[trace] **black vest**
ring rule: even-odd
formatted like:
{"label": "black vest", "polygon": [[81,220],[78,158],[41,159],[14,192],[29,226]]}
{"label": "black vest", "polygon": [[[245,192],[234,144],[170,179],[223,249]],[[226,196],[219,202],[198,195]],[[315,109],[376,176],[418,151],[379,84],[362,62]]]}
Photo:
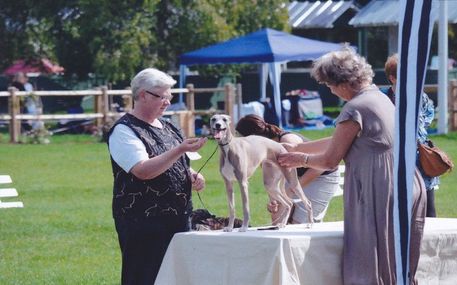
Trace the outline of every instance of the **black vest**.
{"label": "black vest", "polygon": [[[191,182],[189,168],[189,160],[184,154],[168,169],[160,175],[150,180],[140,180],[130,173],[126,173],[111,157],[112,168],[114,179],[112,209],[114,218],[123,218],[131,220],[140,220],[156,216],[187,215],[192,211],[191,190]],[[111,135],[116,125],[123,124],[129,127],[142,142],[145,146],[149,157],[153,157],[161,154],[175,147],[183,141],[183,137],[180,131],[169,122],[162,119],[159,120],[163,125],[162,129],[156,128],[132,115],[127,113],[116,122],[109,132],[108,137]]]}

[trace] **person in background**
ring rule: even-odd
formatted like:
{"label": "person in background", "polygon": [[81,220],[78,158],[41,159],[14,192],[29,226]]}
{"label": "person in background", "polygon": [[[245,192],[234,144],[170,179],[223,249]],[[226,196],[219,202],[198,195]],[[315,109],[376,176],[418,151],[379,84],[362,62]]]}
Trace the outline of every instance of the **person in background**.
{"label": "person in background", "polygon": [[171,87],[177,82],[168,75],[156,69],[148,68],[138,73],[131,81],[132,94],[134,102],[133,110],[122,117],[115,123],[108,134],[108,144],[114,181],[112,205],[113,216],[122,254],[122,285],[154,284],[158,272],[169,243],[175,233],[188,231],[190,227],[190,216],[192,209],[191,188],[197,191],[204,189],[205,181],[202,175],[195,172],[190,166],[186,152],[195,152],[205,144],[206,138],[185,139],[180,131],[170,122],[161,118],[172,98]]}
{"label": "person in background", "polygon": [[[425,92],[422,92],[418,121],[418,132],[417,137],[418,143],[425,144],[428,140],[428,128],[431,124],[434,118],[434,105],[432,101]],[[427,206],[426,217],[436,217],[435,200],[435,192],[436,186],[440,184],[439,177],[430,177],[426,175],[420,165],[418,156],[417,154],[416,164],[421,174],[425,184],[427,199]],[[394,54],[387,59],[385,63],[385,70],[386,76],[392,85],[387,90],[386,94],[395,106],[395,92],[397,80],[397,72],[398,54]]]}
{"label": "person in background", "polygon": [[[14,75],[11,86],[16,88],[19,91],[25,91],[29,92],[34,90],[30,90],[31,83],[28,83],[28,78],[23,72],[19,72]],[[20,97],[20,105],[21,113],[30,114],[35,114],[34,111],[36,110],[32,96],[27,96],[25,97]],[[30,120],[28,121],[21,121],[21,132],[30,131],[33,127],[35,122],[36,126],[37,121]]]}
{"label": "person in background", "polygon": [[15,74],[12,81],[11,86],[16,88],[19,91],[26,91],[25,88],[25,84],[27,81],[25,74],[23,72],[19,72]]}
{"label": "person in background", "polygon": [[[25,97],[24,110],[25,113],[30,114],[37,115],[41,115],[43,112],[43,106],[42,101],[40,96],[35,96],[32,94],[29,94],[29,95]],[[28,123],[32,130],[37,130],[45,128],[44,123],[43,121],[39,120],[30,120],[26,123]],[[26,92],[31,92],[31,93],[35,90],[34,89],[33,85],[29,82],[29,77],[25,75],[24,76],[25,79],[24,88]]]}
{"label": "person in background", "polygon": [[[297,169],[300,184],[303,189],[305,196],[311,201],[313,212],[313,217],[316,222],[323,221],[329,203],[335,193],[339,188],[339,181],[340,175],[337,168],[327,171],[301,167]],[[251,114],[241,118],[236,125],[236,131],[243,136],[256,135],[266,137],[280,143],[290,143],[295,144],[307,141],[309,140],[297,133],[287,132],[274,125],[265,122],[263,118],[255,114]],[[293,223],[309,223],[307,212],[303,203],[300,201],[295,203],[290,222]],[[272,214],[272,220],[274,221],[279,210],[277,201],[273,201],[268,204],[267,208]]]}
{"label": "person in background", "polygon": [[[317,81],[328,86],[331,92],[346,102],[335,122],[337,127],[331,137],[287,147],[290,153],[280,154],[278,160],[281,165],[287,167],[307,167],[324,170],[337,166],[343,159],[345,163],[344,204],[343,272],[343,284],[396,284],[396,270],[393,225],[393,207],[394,123],[395,107],[372,82],[374,72],[365,59],[347,46],[340,51],[329,52],[314,62],[311,74]],[[420,174],[417,170],[414,177],[414,188],[412,202],[410,241],[410,276],[411,284],[416,284],[415,274],[417,269],[420,253],[420,243],[423,235],[426,201],[425,187]]]}
{"label": "person in background", "polygon": [[25,76],[25,80],[24,87],[25,91],[29,92],[33,92],[34,90],[33,85],[30,83],[29,78],[26,74]]}

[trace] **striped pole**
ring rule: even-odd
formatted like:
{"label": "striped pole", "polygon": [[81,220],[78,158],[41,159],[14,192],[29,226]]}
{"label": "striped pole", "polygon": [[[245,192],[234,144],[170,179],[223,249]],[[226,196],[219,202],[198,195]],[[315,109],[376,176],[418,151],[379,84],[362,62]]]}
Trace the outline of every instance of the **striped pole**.
{"label": "striped pole", "polygon": [[397,69],[396,109],[395,120],[396,128],[394,154],[394,221],[395,251],[397,271],[397,284],[410,284],[409,263],[409,251],[410,229],[414,176],[416,164],[416,144],[418,115],[428,59],[433,22],[430,18],[432,0],[404,0],[399,2],[400,6],[399,37],[399,63]]}

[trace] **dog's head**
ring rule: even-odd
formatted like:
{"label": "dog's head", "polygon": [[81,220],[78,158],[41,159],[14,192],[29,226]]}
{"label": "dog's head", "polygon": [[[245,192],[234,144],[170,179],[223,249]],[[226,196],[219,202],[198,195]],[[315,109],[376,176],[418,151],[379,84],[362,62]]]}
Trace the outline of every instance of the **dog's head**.
{"label": "dog's head", "polygon": [[225,142],[230,135],[230,123],[231,121],[230,116],[222,114],[216,114],[211,117],[210,121],[211,131],[215,139],[219,142]]}

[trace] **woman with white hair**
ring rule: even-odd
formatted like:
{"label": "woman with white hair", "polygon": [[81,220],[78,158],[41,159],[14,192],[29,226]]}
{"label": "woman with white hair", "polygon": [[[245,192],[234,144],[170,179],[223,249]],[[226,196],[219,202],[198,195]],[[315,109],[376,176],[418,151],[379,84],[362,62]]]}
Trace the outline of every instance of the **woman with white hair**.
{"label": "woman with white hair", "polygon": [[122,255],[122,284],[154,284],[163,258],[169,243],[175,233],[190,230],[189,218],[192,211],[191,188],[197,191],[204,189],[205,183],[203,176],[191,169],[185,152],[198,151],[205,143],[207,138],[197,139],[185,139],[179,130],[170,122],[161,118],[172,100],[171,87],[177,82],[168,75],[156,69],[148,68],[138,73],[131,82],[132,94],[134,102],[133,110],[122,117],[115,123],[108,134],[108,143],[114,179],[112,209]]}
{"label": "woman with white hair", "polygon": [[[344,191],[344,237],[343,260],[343,284],[396,284],[396,273],[393,228],[393,187],[394,106],[387,96],[383,95],[376,86],[372,84],[373,72],[366,60],[347,47],[340,51],[328,53],[315,62],[312,71],[312,76],[319,82],[327,85],[335,96],[347,101],[336,121],[336,129],[331,137],[311,142],[306,142],[289,148],[290,153],[279,156],[279,163],[287,167],[296,167],[301,166],[324,170],[334,168],[343,159],[346,165]],[[411,225],[410,260],[410,276],[411,284],[416,284],[415,273],[418,265],[420,244],[423,232],[426,202],[425,188],[420,173],[416,171],[414,182],[414,192]]]}

